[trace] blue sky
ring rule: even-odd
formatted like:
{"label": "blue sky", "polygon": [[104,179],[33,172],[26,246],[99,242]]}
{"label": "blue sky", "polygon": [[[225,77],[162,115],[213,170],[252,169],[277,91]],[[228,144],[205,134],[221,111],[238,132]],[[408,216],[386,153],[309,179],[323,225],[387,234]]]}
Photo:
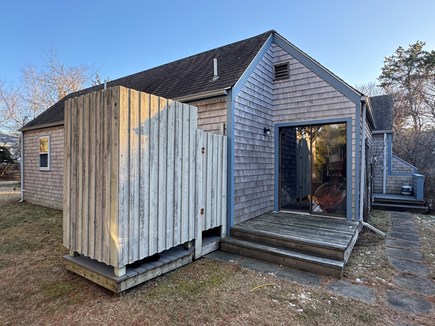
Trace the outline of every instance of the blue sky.
{"label": "blue sky", "polygon": [[152,1],[46,0],[16,0],[10,1],[2,0],[0,6],[0,80],[19,85],[22,68],[29,63],[41,68],[44,51],[54,48],[61,62],[71,65],[85,64],[93,67],[102,78],[114,79],[197,53],[233,42],[273,29],[352,85],[375,81],[383,64],[384,57],[392,54],[399,45],[406,47],[417,40],[427,41],[426,49],[435,49],[435,0],[376,0],[363,1],[345,0],[246,1],[228,0],[212,1]]}

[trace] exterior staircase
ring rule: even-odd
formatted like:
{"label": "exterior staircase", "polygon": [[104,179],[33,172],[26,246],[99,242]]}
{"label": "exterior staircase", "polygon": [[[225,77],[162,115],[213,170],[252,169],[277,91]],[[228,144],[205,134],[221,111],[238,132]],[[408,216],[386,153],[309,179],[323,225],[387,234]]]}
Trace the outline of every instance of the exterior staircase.
{"label": "exterior staircase", "polygon": [[372,207],[375,209],[387,210],[400,211],[405,211],[415,213],[419,213],[424,214],[429,212],[429,208],[426,203],[424,199],[421,200],[417,199],[413,196],[407,196],[395,194],[374,194],[373,199]]}
{"label": "exterior staircase", "polygon": [[359,233],[358,222],[349,222],[343,219],[334,219],[309,215],[304,215],[281,213],[269,213],[231,227],[231,237],[223,239],[221,243],[221,250],[236,254],[315,273],[340,278],[343,272],[344,267],[349,258]]}

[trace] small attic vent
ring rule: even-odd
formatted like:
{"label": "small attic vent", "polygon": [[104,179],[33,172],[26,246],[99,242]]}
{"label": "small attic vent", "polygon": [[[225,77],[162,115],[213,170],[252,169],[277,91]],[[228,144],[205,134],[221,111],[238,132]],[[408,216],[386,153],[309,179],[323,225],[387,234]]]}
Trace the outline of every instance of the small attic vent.
{"label": "small attic vent", "polygon": [[287,61],[286,63],[274,65],[274,74],[275,80],[278,80],[285,79],[289,78],[289,64]]}

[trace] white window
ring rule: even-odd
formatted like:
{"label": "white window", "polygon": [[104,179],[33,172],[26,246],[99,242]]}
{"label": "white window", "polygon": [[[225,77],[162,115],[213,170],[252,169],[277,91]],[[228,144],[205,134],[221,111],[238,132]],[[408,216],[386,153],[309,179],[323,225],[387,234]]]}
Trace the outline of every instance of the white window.
{"label": "white window", "polygon": [[39,138],[39,169],[42,170],[46,171],[50,170],[50,137],[48,136],[44,136]]}

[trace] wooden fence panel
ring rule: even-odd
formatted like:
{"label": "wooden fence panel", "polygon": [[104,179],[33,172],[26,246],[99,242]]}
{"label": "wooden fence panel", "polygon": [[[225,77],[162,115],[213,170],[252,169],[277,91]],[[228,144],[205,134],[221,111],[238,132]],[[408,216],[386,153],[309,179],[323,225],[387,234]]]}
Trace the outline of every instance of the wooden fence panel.
{"label": "wooden fence panel", "polygon": [[227,170],[226,166],[227,162],[227,137],[221,135],[208,133],[203,133],[203,146],[205,150],[204,153],[202,175],[203,190],[204,214],[202,225],[203,231],[221,226],[226,230],[227,211],[226,206],[227,190],[226,186]]}
{"label": "wooden fence panel", "polygon": [[197,129],[197,111],[194,107],[121,87],[115,87],[68,100],[65,107],[64,238],[64,245],[74,251],[119,269],[126,265],[201,236],[202,231],[222,225],[224,231],[226,225],[226,136],[203,133]]}

